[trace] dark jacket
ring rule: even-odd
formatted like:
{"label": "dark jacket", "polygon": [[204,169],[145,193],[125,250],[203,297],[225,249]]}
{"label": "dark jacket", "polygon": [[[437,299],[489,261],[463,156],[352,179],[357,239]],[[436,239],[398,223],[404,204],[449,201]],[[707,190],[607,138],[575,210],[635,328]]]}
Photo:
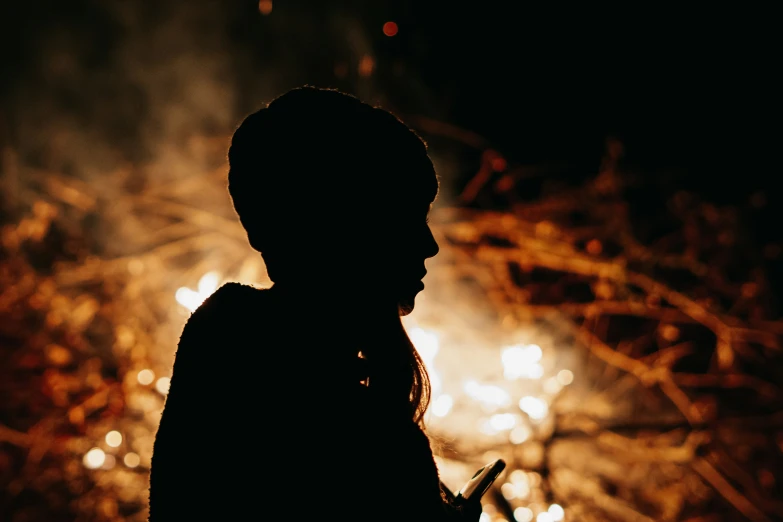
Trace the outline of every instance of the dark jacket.
{"label": "dark jacket", "polygon": [[410,418],[389,412],[373,398],[369,388],[360,384],[355,360],[340,360],[334,345],[350,334],[350,325],[321,324],[311,318],[319,315],[304,304],[300,307],[282,306],[271,292],[231,282],[223,286],[192,314],[184,329],[177,350],[170,387],[155,442],[150,477],[150,522],[205,520],[324,519],[348,521],[397,520],[432,522],[449,518],[451,510],[442,497],[437,469],[427,436]]}

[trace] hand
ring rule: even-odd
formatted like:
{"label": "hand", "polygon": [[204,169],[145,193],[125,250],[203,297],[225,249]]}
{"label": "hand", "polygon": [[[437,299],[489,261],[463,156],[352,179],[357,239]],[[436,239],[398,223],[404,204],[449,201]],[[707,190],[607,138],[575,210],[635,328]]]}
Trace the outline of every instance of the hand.
{"label": "hand", "polygon": [[454,518],[455,521],[473,522],[478,522],[483,510],[480,500],[462,500],[454,504],[457,508],[457,512]]}
{"label": "hand", "polygon": [[440,486],[441,490],[444,494],[447,500],[450,504],[454,504],[456,501],[456,497],[454,493],[441,481],[440,482]]}
{"label": "hand", "polygon": [[456,495],[444,484],[441,481],[441,488],[447,500],[447,507],[449,514],[449,520],[456,522],[477,522],[483,510],[480,500],[474,500],[466,501],[461,499],[457,499]]}

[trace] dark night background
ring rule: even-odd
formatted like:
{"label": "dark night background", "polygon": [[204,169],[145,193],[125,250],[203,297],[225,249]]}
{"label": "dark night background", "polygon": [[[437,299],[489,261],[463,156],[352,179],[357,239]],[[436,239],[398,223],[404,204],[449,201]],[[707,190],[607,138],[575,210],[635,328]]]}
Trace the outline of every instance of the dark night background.
{"label": "dark night background", "polygon": [[[776,146],[779,112],[775,74],[779,64],[779,35],[773,30],[771,13],[764,10],[635,6],[627,9],[583,10],[565,6],[545,11],[514,2],[457,3],[441,1],[318,2],[277,1],[270,16],[261,16],[255,1],[208,2],[204,0],[124,3],[80,0],[72,2],[16,2],[3,7],[0,47],[2,139],[19,145],[34,157],[50,146],[52,121],[87,134],[78,143],[104,142],[112,149],[109,159],[88,148],[95,161],[135,161],[154,154],[156,145],[194,131],[229,132],[242,116],[285,89],[305,83],[341,88],[382,103],[401,113],[428,116],[481,134],[516,164],[551,165],[562,180],[579,180],[596,172],[608,135],[624,142],[626,167],[648,178],[647,195],[681,188],[696,191],[718,203],[745,205],[753,194],[764,194],[767,205],[748,214],[754,229],[779,239]],[[178,125],[161,124],[161,114],[180,104],[188,91],[206,82],[213,89],[184,101]],[[355,65],[365,52],[376,58],[372,78],[358,78]],[[390,39],[380,29],[388,19],[399,23],[399,33]],[[464,178],[475,169],[466,159]]]}

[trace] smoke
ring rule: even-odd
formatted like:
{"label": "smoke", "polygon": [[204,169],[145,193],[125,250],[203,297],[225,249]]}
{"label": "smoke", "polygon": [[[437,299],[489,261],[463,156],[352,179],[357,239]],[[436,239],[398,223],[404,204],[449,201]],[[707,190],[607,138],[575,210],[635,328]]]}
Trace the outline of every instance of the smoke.
{"label": "smoke", "polygon": [[89,180],[127,163],[137,164],[162,160],[192,135],[230,134],[243,116],[293,86],[309,84],[339,88],[390,108],[408,111],[414,106],[437,110],[436,98],[423,87],[416,74],[404,68],[404,57],[391,52],[390,39],[384,40],[371,7],[348,9],[311,2],[276,4],[267,16],[260,13],[256,2],[220,2],[208,0],[141,2],[78,0],[68,3],[44,2],[28,7],[18,4],[4,19],[4,81],[1,87],[0,126],[4,127],[0,139],[13,146],[25,162]]}
{"label": "smoke", "polygon": [[103,2],[100,8],[93,6],[74,19],[60,18],[57,23],[43,24],[25,38],[29,58],[17,76],[6,100],[6,117],[10,127],[8,134],[19,154],[32,163],[69,174],[87,178],[118,166],[125,161],[138,162],[149,161],[194,132],[219,132],[229,129],[235,116],[235,78],[230,71],[232,51],[225,38],[225,17],[221,16],[217,4],[191,2],[178,4],[175,11],[161,2],[154,11],[145,9],[143,3]]}
{"label": "smoke", "polygon": [[[98,214],[103,222],[124,212],[123,227],[130,235],[146,235],[150,226],[122,202],[127,191],[140,191],[153,182],[187,179],[214,167],[188,145],[194,137],[224,137],[226,141],[243,117],[285,90],[303,84],[338,88],[404,116],[415,112],[437,116],[440,111],[436,97],[393,50],[394,42],[383,36],[370,7],[350,10],[322,3],[276,3],[268,15],[260,14],[257,2],[188,1],[128,2],[121,0],[77,0],[66,5],[53,2],[17,7],[17,13],[5,17],[4,42],[20,51],[4,63],[8,80],[0,88],[0,146],[13,150],[19,169],[2,168],[2,178],[17,177],[12,186],[31,182],[30,170],[47,171],[85,184],[104,205]],[[460,160],[445,143],[425,134],[442,181],[439,206],[453,199],[449,189]],[[121,250],[125,240],[105,227],[91,231],[104,248],[113,241]],[[229,205],[226,194],[211,194],[220,207]]]}

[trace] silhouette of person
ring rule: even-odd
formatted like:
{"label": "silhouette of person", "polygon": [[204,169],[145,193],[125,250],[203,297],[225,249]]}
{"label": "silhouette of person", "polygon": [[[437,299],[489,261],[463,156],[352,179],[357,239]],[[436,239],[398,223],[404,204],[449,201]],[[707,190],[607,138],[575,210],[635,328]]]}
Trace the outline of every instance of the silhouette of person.
{"label": "silhouette of person", "polygon": [[291,90],[246,118],[234,133],[229,152],[228,190],[251,246],[263,256],[273,287],[263,290],[233,282],[223,285],[192,314],[182,333],[175,359],[170,387],[154,446],[150,478],[150,522],[268,518],[415,521],[477,521],[482,510],[479,502],[461,506],[441,482],[422,420],[429,401],[430,386],[426,371],[401,322],[424,286],[425,262],[439,250],[428,224],[428,214],[438,191],[438,180],[423,140],[392,114],[339,91],[308,86]]}

